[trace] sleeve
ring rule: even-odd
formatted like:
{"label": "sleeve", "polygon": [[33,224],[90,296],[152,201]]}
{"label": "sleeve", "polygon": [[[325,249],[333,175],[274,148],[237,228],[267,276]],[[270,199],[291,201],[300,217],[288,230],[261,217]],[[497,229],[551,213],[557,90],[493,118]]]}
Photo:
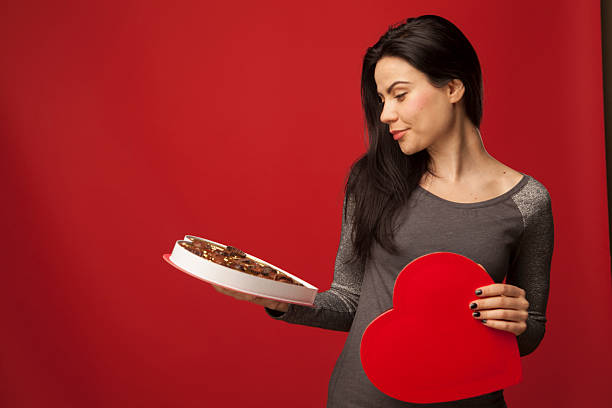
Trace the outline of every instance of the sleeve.
{"label": "sleeve", "polygon": [[345,195],[342,212],[342,223],[340,241],[336,257],[333,278],[330,289],[326,291],[317,293],[314,300],[314,307],[299,305],[290,303],[287,313],[263,307],[270,317],[289,323],[309,326],[338,331],[349,331],[354,318],[360,296],[361,286],[363,278],[363,268],[347,262],[353,254],[353,248],[351,240],[352,230],[352,220],[354,205],[354,200],[347,200]]}
{"label": "sleeve", "polygon": [[537,205],[528,205],[523,213],[524,229],[514,260],[509,270],[506,283],[523,288],[526,292],[526,298],[529,303],[528,311],[527,326],[526,330],[517,337],[520,357],[526,356],[535,350],[545,335],[545,325],[547,320],[545,316],[549,292],[550,273],[554,242],[554,228],[551,201],[547,191],[543,189],[542,200],[537,200]]}

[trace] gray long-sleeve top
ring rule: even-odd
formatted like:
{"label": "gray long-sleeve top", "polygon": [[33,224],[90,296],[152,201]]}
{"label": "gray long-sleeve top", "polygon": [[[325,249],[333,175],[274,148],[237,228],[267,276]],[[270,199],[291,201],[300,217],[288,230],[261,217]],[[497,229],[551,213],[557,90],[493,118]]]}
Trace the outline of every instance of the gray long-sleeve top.
{"label": "gray long-sleeve top", "polygon": [[290,323],[349,332],[343,349],[336,363],[329,382],[327,407],[359,408],[374,407],[448,407],[453,406],[504,407],[503,390],[451,403],[429,404],[417,404],[400,401],[384,394],[369,381],[362,367],[359,353],[360,341],[365,328],[379,315],[392,308],[393,287],[398,274],[411,261],[425,254],[442,251],[455,252],[482,264],[494,282],[511,284],[524,289],[529,305],[526,331],[516,337],[520,356],[524,356],[534,351],[544,337],[554,234],[551,200],[547,189],[534,178],[523,173],[521,181],[504,194],[488,200],[474,203],[456,203],[441,198],[418,186],[398,218],[401,222],[395,238],[401,255],[392,255],[376,243],[364,270],[344,263],[352,253],[350,222],[346,221],[344,215],[351,219],[353,208],[353,200],[344,201],[340,243],[336,258],[333,281],[329,290],[316,294],[313,307],[291,304],[285,313],[265,308],[270,317]]}

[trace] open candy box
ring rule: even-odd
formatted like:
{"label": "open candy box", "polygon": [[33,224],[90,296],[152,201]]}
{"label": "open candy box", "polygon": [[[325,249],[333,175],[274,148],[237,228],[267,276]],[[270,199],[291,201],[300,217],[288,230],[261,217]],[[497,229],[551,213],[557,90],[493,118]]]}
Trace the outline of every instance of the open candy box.
{"label": "open candy box", "polygon": [[271,264],[233,247],[191,235],[186,235],[183,240],[177,240],[171,254],[164,254],[163,259],[176,268],[201,280],[241,292],[280,301],[308,306],[312,307],[318,288],[291,274]]}

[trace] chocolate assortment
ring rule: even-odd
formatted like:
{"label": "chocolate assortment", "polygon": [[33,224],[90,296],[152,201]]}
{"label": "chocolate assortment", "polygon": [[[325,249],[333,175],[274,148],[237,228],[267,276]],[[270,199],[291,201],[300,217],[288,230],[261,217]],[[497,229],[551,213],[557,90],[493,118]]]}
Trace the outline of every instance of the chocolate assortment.
{"label": "chocolate assortment", "polygon": [[203,258],[221,265],[231,268],[235,270],[271,280],[278,281],[300,286],[305,286],[276,269],[248,257],[245,253],[239,249],[231,246],[222,247],[194,237],[189,241],[178,241],[179,245],[189,251]]}

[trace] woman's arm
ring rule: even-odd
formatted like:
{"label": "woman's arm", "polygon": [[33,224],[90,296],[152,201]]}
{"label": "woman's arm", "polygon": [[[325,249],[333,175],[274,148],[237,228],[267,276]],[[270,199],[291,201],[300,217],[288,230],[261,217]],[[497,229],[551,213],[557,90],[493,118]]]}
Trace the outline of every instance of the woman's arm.
{"label": "woman's arm", "polygon": [[314,302],[314,307],[304,306],[289,303],[287,312],[283,312],[265,308],[268,315],[275,319],[284,321],[288,323],[317,327],[325,329],[341,331],[349,331],[353,321],[360,295],[363,274],[363,270],[351,264],[343,263],[352,256],[353,250],[351,239],[352,227],[351,222],[353,214],[354,201],[345,197],[342,212],[342,224],[340,242],[336,257],[333,279],[329,290],[317,293]]}
{"label": "woman's arm", "polygon": [[550,197],[546,189],[540,184],[537,196],[527,204],[519,205],[523,214],[524,230],[516,255],[507,275],[506,283],[520,287],[526,291],[526,298],[529,303],[526,330],[517,337],[519,352],[521,357],[529,354],[534,351],[544,337],[546,320],[545,316],[549,291],[550,272],[554,243],[554,229],[551,202]]}

